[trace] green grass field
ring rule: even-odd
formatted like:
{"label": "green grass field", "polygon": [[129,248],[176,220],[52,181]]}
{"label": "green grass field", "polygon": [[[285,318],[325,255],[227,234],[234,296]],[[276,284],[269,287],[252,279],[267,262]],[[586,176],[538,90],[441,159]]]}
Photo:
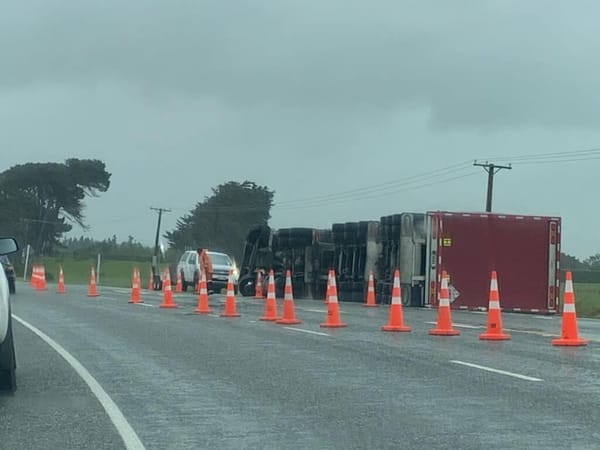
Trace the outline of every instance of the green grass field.
{"label": "green grass field", "polygon": [[[131,287],[131,279],[133,267],[138,267],[141,273],[142,287],[146,287],[148,283],[150,268],[150,264],[146,263],[129,261],[118,261],[106,260],[101,263],[98,286],[102,286]],[[90,261],[67,259],[47,258],[43,258],[42,262],[45,266],[47,277],[47,281],[51,283],[56,283],[58,279],[59,266],[62,265],[65,279],[65,284],[75,284],[86,285],[89,283],[90,271],[93,266],[96,270],[96,261]]]}
{"label": "green grass field", "polygon": [[[584,283],[574,283],[576,309],[578,317],[600,318],[600,284]],[[562,302],[562,295],[561,300]]]}

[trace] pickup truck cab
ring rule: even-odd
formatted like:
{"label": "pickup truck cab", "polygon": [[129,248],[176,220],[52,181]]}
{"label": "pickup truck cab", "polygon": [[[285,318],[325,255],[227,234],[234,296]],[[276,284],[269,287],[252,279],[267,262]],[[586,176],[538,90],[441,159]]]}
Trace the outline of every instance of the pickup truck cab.
{"label": "pickup truck cab", "polygon": [[[213,273],[212,282],[209,283],[208,290],[213,292],[227,287],[229,272],[233,270],[234,288],[237,289],[239,272],[235,263],[230,256],[224,253],[208,251],[208,255],[211,261],[213,268]],[[177,273],[181,274],[182,282],[182,287],[185,292],[189,286],[195,287],[199,281],[200,267],[198,253],[194,250],[184,251],[177,266]]]}
{"label": "pickup truck cab", "polygon": [[[13,340],[11,310],[10,303],[10,290],[8,281],[4,270],[0,270],[0,390],[14,390],[16,386],[15,369],[16,371],[16,360]],[[0,237],[0,255],[4,255],[16,252],[18,249],[18,244],[13,238],[5,237]]]}

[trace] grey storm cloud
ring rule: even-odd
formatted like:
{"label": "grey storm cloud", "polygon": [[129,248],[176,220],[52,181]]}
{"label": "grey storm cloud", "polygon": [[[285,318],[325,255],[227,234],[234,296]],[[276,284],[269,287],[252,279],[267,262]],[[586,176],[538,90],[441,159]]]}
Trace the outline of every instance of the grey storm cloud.
{"label": "grey storm cloud", "polygon": [[234,107],[272,107],[344,110],[347,114],[423,107],[429,111],[431,124],[438,127],[484,127],[538,126],[595,127],[600,111],[598,64],[595,57],[600,43],[595,21],[600,5],[595,2],[498,1],[474,2],[406,1],[203,1],[36,1],[3,3],[0,19],[0,51],[3,61],[0,84],[4,90],[39,83],[93,84],[104,81],[124,83],[154,99],[169,95],[210,97]]}

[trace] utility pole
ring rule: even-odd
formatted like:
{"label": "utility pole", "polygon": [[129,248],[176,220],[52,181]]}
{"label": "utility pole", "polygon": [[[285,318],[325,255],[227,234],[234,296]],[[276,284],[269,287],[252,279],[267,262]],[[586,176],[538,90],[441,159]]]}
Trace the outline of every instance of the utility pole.
{"label": "utility pole", "polygon": [[486,212],[492,212],[492,200],[493,190],[494,174],[503,169],[512,169],[511,165],[506,166],[485,162],[487,163],[479,163],[476,161],[474,161],[473,165],[483,167],[488,174],[487,198],[486,205]]}
{"label": "utility pole", "polygon": [[161,284],[160,276],[158,272],[158,251],[160,231],[161,221],[163,212],[171,212],[171,209],[149,207],[150,209],[158,212],[158,220],[156,232],[154,250],[154,254],[152,260],[152,268],[153,286],[154,290],[160,290]]}

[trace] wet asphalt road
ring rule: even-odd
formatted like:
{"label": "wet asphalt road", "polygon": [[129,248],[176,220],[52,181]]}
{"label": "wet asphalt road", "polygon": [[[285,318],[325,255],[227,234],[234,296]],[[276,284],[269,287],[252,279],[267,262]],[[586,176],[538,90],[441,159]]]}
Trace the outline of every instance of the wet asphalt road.
{"label": "wet asphalt road", "polygon": [[[80,361],[109,394],[148,449],[213,448],[333,449],[438,448],[598,448],[600,440],[600,321],[579,319],[580,334],[593,340],[587,348],[553,348],[548,341],[560,330],[560,318],[504,314],[504,324],[514,337],[508,342],[483,342],[476,339],[486,318],[482,313],[453,312],[453,320],[462,333],[459,337],[442,338],[426,335],[436,312],[424,309],[405,309],[405,321],[414,328],[410,334],[382,333],[378,327],[387,321],[387,308],[366,309],[357,304],[341,304],[342,315],[349,328],[336,330],[319,328],[326,315],[322,301],[296,300],[297,315],[304,323],[289,328],[256,320],[262,315],[262,302],[249,298],[238,298],[239,319],[217,318],[222,309],[223,296],[210,296],[215,316],[192,315],[196,300],[192,294],[177,294],[178,310],[159,310],[160,294],[143,291],[144,305],[128,305],[129,290],[100,287],[100,298],[86,298],[84,286],[69,286],[65,297],[54,294],[54,285],[46,292],[37,292],[22,284],[13,300],[13,314],[42,330]],[[121,439],[96,398],[66,362],[29,330],[15,321],[19,387],[15,395],[0,395],[0,448],[124,448]],[[464,363],[500,370],[508,373],[492,373]],[[514,377],[521,375],[542,381]]]}

